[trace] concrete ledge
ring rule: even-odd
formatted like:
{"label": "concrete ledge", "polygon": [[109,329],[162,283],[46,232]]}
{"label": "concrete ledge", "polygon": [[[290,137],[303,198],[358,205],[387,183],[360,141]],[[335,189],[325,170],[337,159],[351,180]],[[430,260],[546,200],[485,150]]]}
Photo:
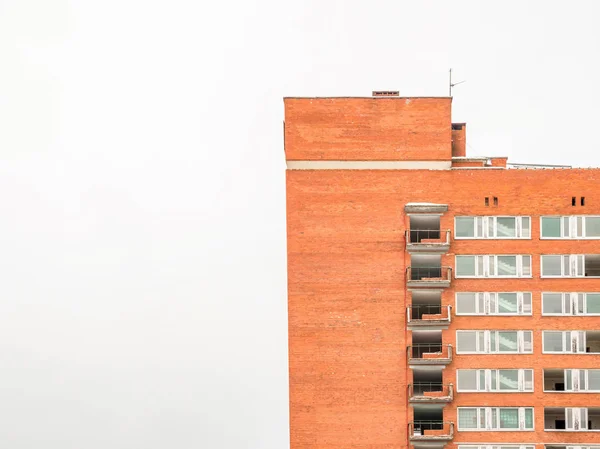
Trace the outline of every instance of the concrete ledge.
{"label": "concrete ledge", "polygon": [[418,287],[425,287],[430,288],[434,287],[441,288],[446,288],[450,286],[450,280],[409,280],[407,283],[407,287],[413,288]]}
{"label": "concrete ledge", "polygon": [[444,253],[448,252],[450,248],[450,244],[445,242],[440,242],[436,243],[407,243],[407,250],[410,252],[436,252],[434,253],[440,252]]}
{"label": "concrete ledge", "polygon": [[408,213],[440,213],[438,214],[445,213],[448,209],[448,204],[420,203],[409,203],[405,205],[405,212]]}

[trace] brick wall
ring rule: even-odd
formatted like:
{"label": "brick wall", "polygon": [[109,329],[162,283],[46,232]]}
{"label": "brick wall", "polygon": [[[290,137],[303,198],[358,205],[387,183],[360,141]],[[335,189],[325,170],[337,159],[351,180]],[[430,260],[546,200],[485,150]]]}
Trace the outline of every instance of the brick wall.
{"label": "brick wall", "polygon": [[452,131],[452,157],[462,157],[466,156],[466,124],[463,123],[459,124],[453,124]]}
{"label": "brick wall", "polygon": [[285,98],[285,139],[286,159],[293,160],[450,160],[452,154],[451,141],[451,98],[399,98]]}
{"label": "brick wall", "polygon": [[[444,419],[456,422],[456,407],[460,405],[500,406],[507,405],[535,406],[535,432],[458,432],[454,442],[600,442],[598,433],[543,432],[543,405],[600,406],[598,394],[543,394],[541,367],[560,368],[599,368],[599,356],[585,355],[550,356],[541,354],[541,329],[600,329],[599,318],[541,317],[540,291],[600,291],[600,279],[539,280],[540,253],[600,253],[600,241],[539,241],[539,216],[549,214],[600,214],[600,170],[407,170],[287,171],[288,276],[291,448],[296,449],[316,448],[325,449],[407,448],[406,424],[412,414],[405,395],[411,372],[406,369],[406,347],[410,342],[410,333],[405,330],[405,308],[410,299],[406,294],[404,273],[409,257],[404,248],[404,231],[408,225],[403,206],[409,202],[428,202],[448,204],[450,209],[442,218],[442,229],[453,229],[454,215],[528,215],[532,217],[532,239],[513,241],[452,241],[450,252],[442,258],[442,264],[454,267],[454,254],[532,254],[533,279],[489,280],[455,280],[442,296],[443,304],[453,304],[455,291],[531,291],[533,295],[533,317],[453,317],[452,327],[443,333],[443,342],[455,344],[455,329],[534,329],[534,355],[515,355],[457,356],[444,373],[444,382],[455,382],[454,369],[468,367],[491,368],[517,367],[534,368],[534,393],[488,394],[484,393],[456,394],[454,402],[445,408]],[[586,206],[571,207],[571,196],[586,196]],[[319,151],[294,148],[291,155],[302,158]],[[484,205],[484,196],[500,198],[498,207]],[[286,145],[295,138],[287,135],[293,131],[286,128]],[[348,147],[346,154],[359,155]]]}

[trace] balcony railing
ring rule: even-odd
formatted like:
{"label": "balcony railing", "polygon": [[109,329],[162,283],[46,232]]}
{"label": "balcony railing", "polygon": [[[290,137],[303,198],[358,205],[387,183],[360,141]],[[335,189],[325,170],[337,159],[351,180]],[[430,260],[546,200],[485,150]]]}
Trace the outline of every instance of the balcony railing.
{"label": "balcony railing", "polygon": [[414,230],[406,230],[406,240],[408,244],[450,244],[450,230],[420,230],[422,229]]}
{"label": "balcony railing", "polygon": [[410,365],[448,365],[452,360],[453,353],[452,346],[453,345],[437,343],[418,343],[407,347],[407,357]]}
{"label": "balcony railing", "polygon": [[437,440],[445,441],[453,439],[454,429],[454,422],[436,421],[414,421],[409,423],[408,423],[410,439],[414,441],[417,440],[421,441],[430,440],[434,441]]}
{"label": "balcony railing", "polygon": [[407,321],[409,325],[424,325],[443,324],[447,324],[451,322],[451,306],[438,304],[432,305],[412,305],[407,307]]}
{"label": "balcony railing", "polygon": [[439,266],[435,267],[414,267],[410,266],[406,268],[406,273],[407,281],[409,286],[438,287],[446,287],[450,285],[452,273],[452,268],[450,267]]}
{"label": "balcony railing", "polygon": [[410,402],[449,402],[453,400],[454,389],[452,384],[445,385],[441,383],[429,382],[420,382],[409,385],[409,398]]}

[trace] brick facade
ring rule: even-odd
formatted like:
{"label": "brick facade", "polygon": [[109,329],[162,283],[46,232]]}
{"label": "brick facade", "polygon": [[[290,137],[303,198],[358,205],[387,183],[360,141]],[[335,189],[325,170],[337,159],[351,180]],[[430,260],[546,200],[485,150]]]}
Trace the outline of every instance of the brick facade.
{"label": "brick facade", "polygon": [[[505,355],[457,355],[443,372],[444,382],[456,384],[456,368],[534,368],[534,393],[456,393],[453,401],[444,407],[444,420],[457,422],[457,406],[535,406],[535,430],[515,432],[456,432],[448,448],[467,443],[538,443],[537,449],[550,442],[600,444],[600,432],[544,432],[544,407],[580,407],[600,406],[598,394],[543,393],[542,368],[600,368],[600,355],[542,355],[542,330],[600,330],[600,317],[550,317],[541,315],[541,291],[600,291],[600,279],[540,279],[540,254],[600,254],[600,240],[540,240],[540,215],[600,215],[600,169],[515,170],[511,169],[466,168],[441,170],[287,170],[288,291],[291,449],[397,449],[410,447],[407,425],[412,419],[412,407],[408,404],[407,385],[412,382],[412,372],[407,363],[407,346],[411,344],[411,334],[406,325],[406,308],[412,301],[406,286],[406,268],[411,263],[404,236],[410,221],[403,208],[412,202],[448,204],[448,211],[441,216],[441,229],[454,231],[454,217],[462,215],[522,215],[531,216],[531,240],[451,240],[450,250],[442,256],[442,266],[455,267],[455,254],[530,254],[532,258],[532,279],[453,279],[450,287],[442,291],[442,303],[454,306],[456,291],[522,291],[533,292],[533,316],[453,316],[449,329],[441,331],[443,343],[455,345],[456,329],[533,329],[533,354]],[[303,159],[360,160],[381,159],[450,160],[451,144],[450,99],[294,99],[286,100],[285,139],[287,160]],[[571,197],[586,197],[585,206],[571,206]],[[484,197],[490,198],[489,206],[485,206]],[[392,117],[409,118],[393,122]],[[398,152],[398,141],[405,145]],[[497,207],[491,200],[498,197]]]}

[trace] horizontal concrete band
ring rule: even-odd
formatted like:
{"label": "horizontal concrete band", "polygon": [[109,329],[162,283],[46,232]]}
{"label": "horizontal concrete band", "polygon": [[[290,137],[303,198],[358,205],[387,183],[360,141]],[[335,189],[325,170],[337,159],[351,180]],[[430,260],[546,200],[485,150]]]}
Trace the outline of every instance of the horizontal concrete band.
{"label": "horizontal concrete band", "polygon": [[451,168],[451,161],[349,161],[311,160],[286,161],[287,169],[292,170],[383,170],[406,169],[427,169],[442,170]]}

